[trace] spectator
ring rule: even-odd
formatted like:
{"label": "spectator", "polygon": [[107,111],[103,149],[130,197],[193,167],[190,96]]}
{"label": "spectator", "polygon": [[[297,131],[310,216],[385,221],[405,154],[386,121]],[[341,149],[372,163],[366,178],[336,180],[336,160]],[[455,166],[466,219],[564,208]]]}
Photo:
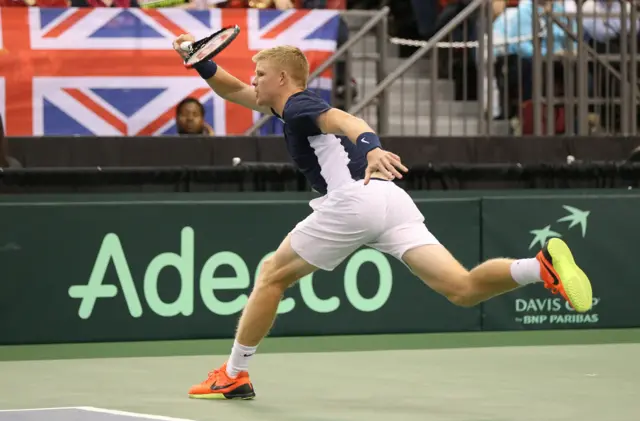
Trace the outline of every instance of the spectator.
{"label": "spectator", "polygon": [[[632,7],[631,2],[626,2],[625,6],[627,17],[625,28],[622,28],[622,20],[621,16],[622,10],[622,5],[620,0],[586,0],[582,6],[585,16],[583,19],[585,33],[593,40],[600,43],[604,43],[615,39],[619,39],[622,34],[631,35],[631,11]],[[609,14],[609,17],[595,16],[589,16],[589,14]],[[636,23],[636,30],[640,32],[640,18]]]}
{"label": "spectator", "polygon": [[[553,40],[553,51],[547,51],[547,19],[543,16],[544,12],[551,11],[559,15],[563,13],[577,11],[577,6],[574,0],[563,0],[559,1],[551,0],[520,0],[516,7],[501,8],[496,2],[504,2],[504,0],[494,0],[494,12],[502,11],[493,22],[494,70],[496,78],[493,82],[500,96],[494,100],[493,117],[511,119],[518,115],[521,104],[532,100],[533,76],[534,36],[540,37],[541,57],[563,54],[569,39],[564,30],[557,24],[552,24]],[[540,17],[540,34],[533,34],[533,27],[534,3],[542,3],[538,6]],[[567,17],[559,19],[572,29],[576,33],[578,28],[573,20],[570,25]],[[559,75],[553,80],[544,82],[553,84],[560,89],[563,81]],[[577,50],[577,44],[573,43],[573,51]]]}
{"label": "spectator", "polygon": [[466,7],[471,3],[471,0],[439,0],[442,8],[426,37],[428,39],[432,37],[457,15]]}
{"label": "spectator", "polygon": [[178,135],[214,135],[213,128],[206,123],[204,119],[205,115],[205,110],[203,105],[195,98],[187,97],[178,104],[176,108],[176,123]]}
{"label": "spectator", "polygon": [[[595,49],[597,53],[609,58],[605,58],[610,66],[619,71],[621,67],[622,51],[621,42],[623,37],[629,38],[640,35],[640,18],[635,22],[636,33],[631,33],[632,28],[631,13],[632,6],[631,2],[625,2],[626,15],[625,26],[622,25],[622,2],[618,0],[588,0],[582,5],[584,15],[583,20],[585,36],[590,45]],[[621,115],[621,105],[617,104],[610,100],[622,98],[622,89],[620,80],[601,64],[593,61],[589,66],[589,87],[590,95],[605,100],[603,106],[590,106],[590,111],[596,113],[603,127],[612,133],[622,129]],[[618,55],[619,59],[610,59]],[[640,118],[636,123],[640,124]]]}
{"label": "spectator", "polygon": [[[460,69],[460,64],[464,61],[463,56],[469,52],[466,48],[447,48],[449,49],[438,48],[434,54],[438,54],[438,78],[448,78],[452,76],[458,81],[465,77],[465,69]],[[420,32],[424,39],[430,39],[453,19],[465,8],[471,3],[471,0],[439,0],[440,12],[434,16],[435,20],[430,23],[430,29],[425,33]],[[449,42],[471,41],[476,40],[474,22],[473,18],[469,18],[459,25],[451,31],[451,35],[442,41]],[[454,74],[450,75],[449,68],[454,68]],[[472,70],[467,67],[467,71]]]}
{"label": "spectator", "polygon": [[432,37],[435,32],[436,20],[438,17],[439,7],[438,0],[411,0],[416,19],[418,30],[418,32],[423,39],[427,40]]}

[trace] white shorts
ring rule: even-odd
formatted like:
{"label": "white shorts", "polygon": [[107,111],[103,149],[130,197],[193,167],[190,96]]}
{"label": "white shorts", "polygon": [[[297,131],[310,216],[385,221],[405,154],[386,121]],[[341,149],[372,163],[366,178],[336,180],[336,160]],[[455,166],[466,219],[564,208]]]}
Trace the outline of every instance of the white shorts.
{"label": "white shorts", "polygon": [[295,226],[291,233],[291,244],[294,251],[307,262],[323,270],[331,271],[361,246],[365,245],[390,255],[401,261],[403,254],[414,247],[440,243],[425,225],[423,216],[409,195],[402,189],[390,181],[372,179],[365,187],[363,179],[330,192],[326,195],[312,200],[310,205],[314,212]]}

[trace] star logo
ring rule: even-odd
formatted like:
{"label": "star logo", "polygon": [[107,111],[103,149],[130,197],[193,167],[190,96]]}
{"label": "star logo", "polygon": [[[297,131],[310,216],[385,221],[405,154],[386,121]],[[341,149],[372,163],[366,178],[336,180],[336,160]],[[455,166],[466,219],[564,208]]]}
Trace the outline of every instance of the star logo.
{"label": "star logo", "polygon": [[550,224],[541,229],[533,230],[529,232],[535,236],[530,244],[529,249],[532,249],[536,243],[539,243],[540,248],[544,246],[545,242],[552,237],[561,237],[561,234],[552,230]]}
{"label": "star logo", "polygon": [[587,225],[587,221],[590,211],[584,211],[577,208],[566,205],[562,207],[569,212],[569,214],[557,220],[557,222],[570,222],[569,229],[577,225],[580,225],[582,229],[582,233],[583,239],[586,235]]}

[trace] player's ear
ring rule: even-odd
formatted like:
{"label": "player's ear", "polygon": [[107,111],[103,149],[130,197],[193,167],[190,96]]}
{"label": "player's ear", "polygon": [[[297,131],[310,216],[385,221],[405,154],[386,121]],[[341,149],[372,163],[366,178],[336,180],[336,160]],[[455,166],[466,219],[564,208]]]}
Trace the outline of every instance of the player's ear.
{"label": "player's ear", "polygon": [[286,73],[285,71],[281,71],[280,74],[280,86],[284,86],[286,78]]}

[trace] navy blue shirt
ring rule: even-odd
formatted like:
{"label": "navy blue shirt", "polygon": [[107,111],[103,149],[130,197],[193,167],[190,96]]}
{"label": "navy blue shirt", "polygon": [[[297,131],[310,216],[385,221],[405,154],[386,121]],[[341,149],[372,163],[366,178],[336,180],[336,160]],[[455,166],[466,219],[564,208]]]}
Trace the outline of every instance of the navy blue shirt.
{"label": "navy blue shirt", "polygon": [[332,107],[315,93],[305,90],[291,96],[286,103],[281,117],[272,109],[272,113],[284,121],[284,134],[287,148],[290,155],[295,164],[304,175],[314,190],[322,194],[364,177],[367,164],[366,155],[360,150],[347,137],[322,133],[317,124],[317,118]]}

